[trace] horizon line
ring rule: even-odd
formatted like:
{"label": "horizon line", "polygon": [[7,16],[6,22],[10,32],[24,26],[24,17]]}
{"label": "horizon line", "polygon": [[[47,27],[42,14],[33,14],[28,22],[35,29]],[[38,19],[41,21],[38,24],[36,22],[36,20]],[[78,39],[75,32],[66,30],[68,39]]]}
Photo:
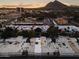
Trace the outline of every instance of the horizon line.
{"label": "horizon line", "polygon": [[[1,5],[0,4],[0,8],[15,8],[19,7],[26,8],[39,8],[44,7],[49,3],[45,4],[40,3],[42,4],[38,3],[35,3],[37,4],[7,4],[3,5],[5,4]],[[79,5],[70,5],[66,3],[62,3],[61,1],[62,4],[69,6],[79,6]],[[51,1],[48,3],[52,2],[54,1]],[[59,0],[59,2],[60,2],[60,1]]]}

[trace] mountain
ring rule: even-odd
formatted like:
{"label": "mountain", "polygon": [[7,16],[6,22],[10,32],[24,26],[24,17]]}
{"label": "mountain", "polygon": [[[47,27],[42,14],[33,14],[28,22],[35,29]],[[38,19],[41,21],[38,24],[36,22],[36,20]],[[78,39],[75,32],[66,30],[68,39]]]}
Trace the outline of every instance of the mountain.
{"label": "mountain", "polygon": [[66,10],[64,9],[68,8],[68,6],[56,0],[53,2],[51,2],[47,4],[44,8],[48,10]]}
{"label": "mountain", "polygon": [[[71,10],[69,11],[74,10],[79,11],[79,6],[68,6],[64,4],[57,0],[53,1],[55,2],[49,2],[46,6],[37,8],[23,8],[26,10],[49,10],[58,11],[62,12],[66,10]],[[16,10],[16,8],[7,8],[3,7],[5,8],[0,8],[0,10],[5,10],[3,9],[10,10]],[[13,5],[13,7],[14,7],[14,6]]]}

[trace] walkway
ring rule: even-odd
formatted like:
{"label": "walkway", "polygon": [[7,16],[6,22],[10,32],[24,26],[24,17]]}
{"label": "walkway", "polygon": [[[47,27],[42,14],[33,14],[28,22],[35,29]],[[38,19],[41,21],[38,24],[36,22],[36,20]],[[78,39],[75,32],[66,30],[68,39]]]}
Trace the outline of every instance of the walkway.
{"label": "walkway", "polygon": [[35,45],[35,51],[33,52],[37,53],[41,53],[41,40],[38,38],[36,38]]}

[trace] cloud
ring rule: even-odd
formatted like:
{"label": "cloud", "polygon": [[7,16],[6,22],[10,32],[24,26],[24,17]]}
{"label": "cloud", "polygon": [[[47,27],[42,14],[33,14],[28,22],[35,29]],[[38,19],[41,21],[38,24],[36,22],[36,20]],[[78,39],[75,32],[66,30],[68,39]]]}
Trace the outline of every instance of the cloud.
{"label": "cloud", "polygon": [[30,8],[34,8],[43,7],[45,5],[42,3],[34,3],[32,4],[24,4],[20,5],[22,4],[18,5],[17,4],[11,5],[12,4],[7,5],[3,5],[0,7],[6,7],[10,8],[21,7]]}

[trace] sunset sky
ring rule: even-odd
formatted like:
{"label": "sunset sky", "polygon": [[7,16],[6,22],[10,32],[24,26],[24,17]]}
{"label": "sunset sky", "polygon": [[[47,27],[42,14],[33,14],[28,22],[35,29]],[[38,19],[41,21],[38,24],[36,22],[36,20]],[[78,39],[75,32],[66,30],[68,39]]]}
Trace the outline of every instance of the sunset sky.
{"label": "sunset sky", "polygon": [[[43,7],[44,6],[51,1],[55,1],[53,0],[0,0],[0,7],[11,7],[20,6],[24,7],[31,8]],[[61,2],[68,5],[79,5],[79,0],[58,0]]]}

